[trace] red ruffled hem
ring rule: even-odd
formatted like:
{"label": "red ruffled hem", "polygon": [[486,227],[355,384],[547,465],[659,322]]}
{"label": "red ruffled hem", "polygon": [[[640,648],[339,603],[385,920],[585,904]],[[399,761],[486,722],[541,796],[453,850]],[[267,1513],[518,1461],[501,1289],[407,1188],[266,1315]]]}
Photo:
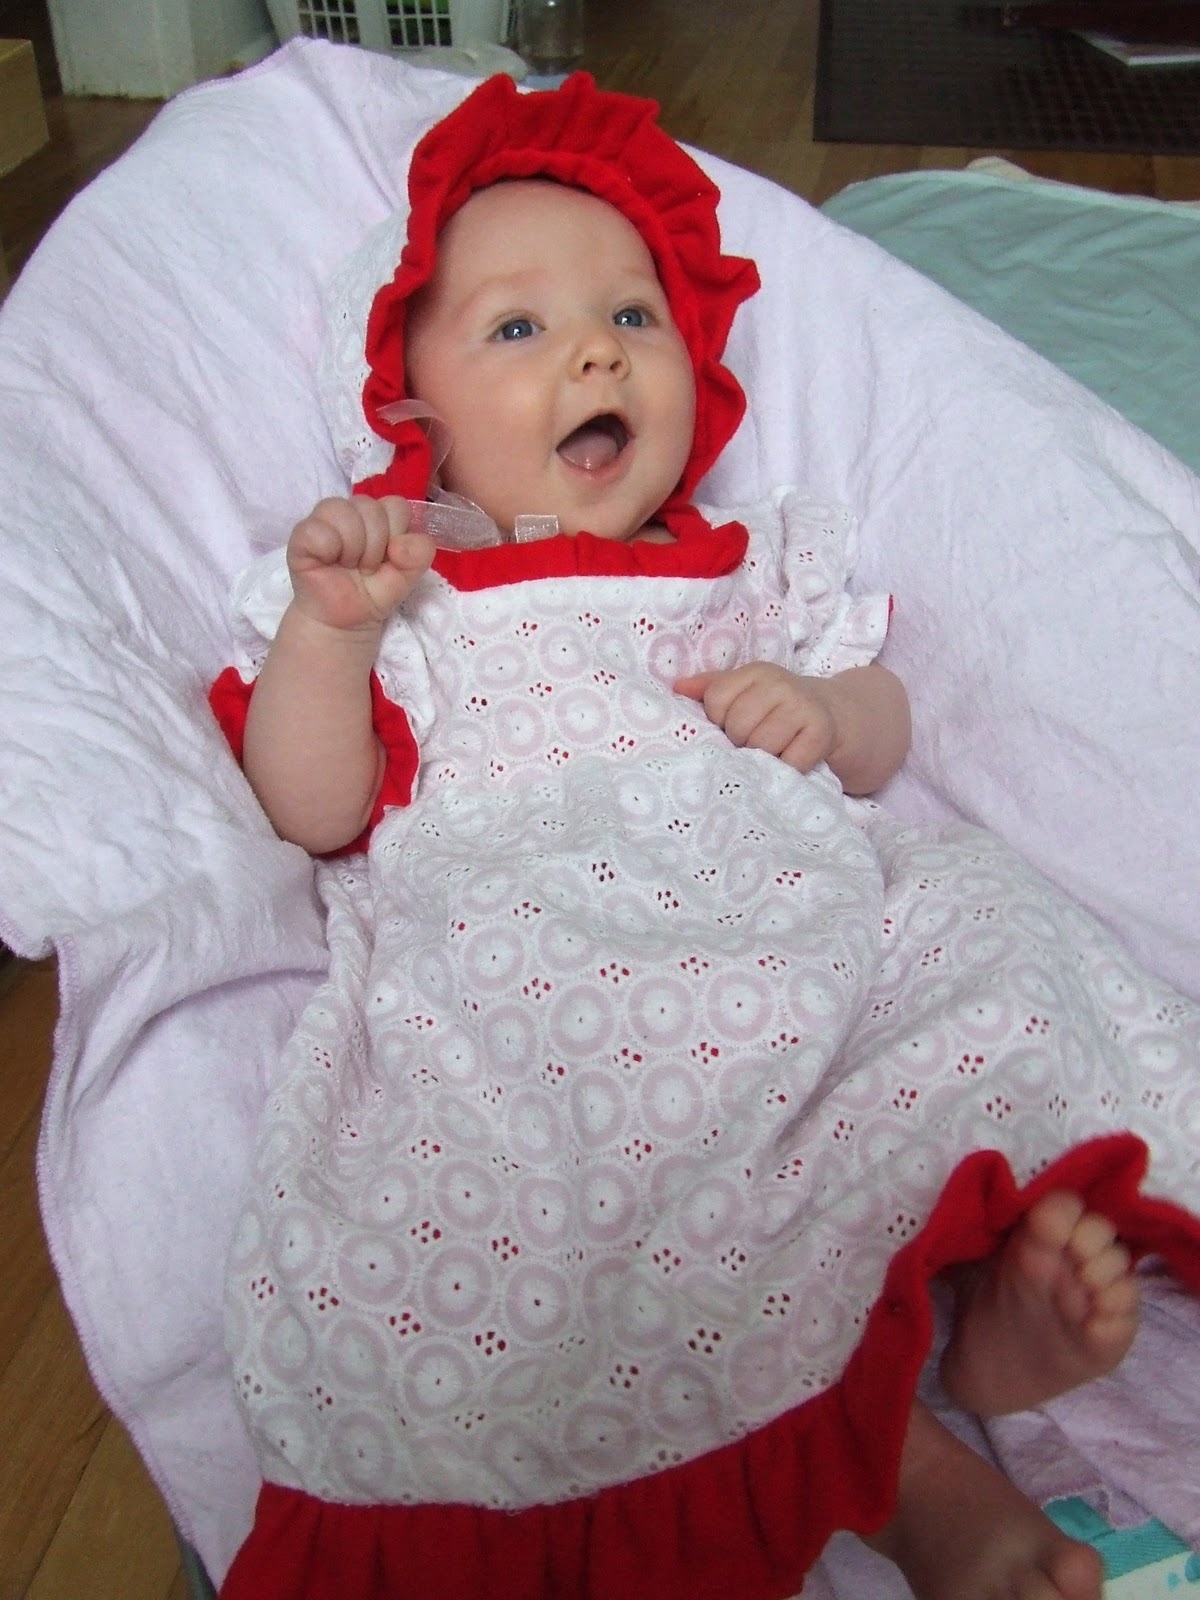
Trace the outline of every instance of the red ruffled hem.
{"label": "red ruffled hem", "polygon": [[1006,1160],[993,1150],[972,1154],[953,1172],[925,1228],[894,1259],[856,1351],[837,1385],[738,1442],[687,1463],[579,1500],[509,1512],[463,1505],[355,1506],[325,1503],[301,1492],[267,1483],[260,1494],[255,1524],[221,1591],[221,1600],[569,1600],[778,1600],[795,1595],[834,1530],[873,1531],[890,1517],[901,1447],[917,1381],[931,1344],[933,1325],[927,1285],[944,1268],[988,1256],[1028,1206],[1051,1189],[1070,1189],[1112,1219],[1136,1256],[1159,1255],[1187,1288],[1200,1294],[1200,1221],[1177,1207],[1139,1194],[1148,1154],[1138,1138],[1121,1135],[1092,1141],[1067,1153],[1024,1189],[1017,1188]]}

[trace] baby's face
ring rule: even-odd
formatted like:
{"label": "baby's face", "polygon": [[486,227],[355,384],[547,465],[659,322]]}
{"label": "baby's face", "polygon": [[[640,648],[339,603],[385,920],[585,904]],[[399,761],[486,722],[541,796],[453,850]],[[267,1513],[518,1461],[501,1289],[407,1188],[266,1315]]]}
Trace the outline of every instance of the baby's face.
{"label": "baby's face", "polygon": [[691,453],[695,417],[693,369],[650,255],[638,232],[616,209],[585,192],[542,181],[520,180],[479,191],[450,219],[439,238],[437,272],[410,308],[407,334],[408,390],[448,423],[452,447],[441,469],[441,486],[478,504],[507,532],[521,513],[555,515],[561,532],[626,540],[637,536],[675,488]]}

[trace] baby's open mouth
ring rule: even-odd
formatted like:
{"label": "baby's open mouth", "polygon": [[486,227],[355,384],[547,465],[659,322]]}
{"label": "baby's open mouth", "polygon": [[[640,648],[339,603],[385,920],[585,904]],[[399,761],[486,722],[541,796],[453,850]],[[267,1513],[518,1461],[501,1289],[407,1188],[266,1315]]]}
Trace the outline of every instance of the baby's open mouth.
{"label": "baby's open mouth", "polygon": [[627,425],[615,414],[605,413],[591,418],[572,431],[557,447],[558,454],[571,465],[588,470],[596,470],[607,466],[619,456],[629,442],[630,434]]}

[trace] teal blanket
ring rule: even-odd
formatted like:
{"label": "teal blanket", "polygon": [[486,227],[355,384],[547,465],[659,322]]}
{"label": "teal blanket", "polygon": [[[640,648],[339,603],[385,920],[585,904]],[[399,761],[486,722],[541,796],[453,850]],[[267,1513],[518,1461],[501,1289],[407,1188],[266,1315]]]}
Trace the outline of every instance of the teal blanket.
{"label": "teal blanket", "polygon": [[1175,204],[969,170],[958,172],[917,172],[873,179],[847,188],[824,205],[824,214],[882,245],[1077,379],[1200,473],[1200,205]]}

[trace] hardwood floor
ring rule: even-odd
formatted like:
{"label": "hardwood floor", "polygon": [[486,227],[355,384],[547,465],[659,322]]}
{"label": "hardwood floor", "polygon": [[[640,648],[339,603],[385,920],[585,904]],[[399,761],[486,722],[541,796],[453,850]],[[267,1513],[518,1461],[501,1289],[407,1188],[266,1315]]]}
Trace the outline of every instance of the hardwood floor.
{"label": "hardwood floor", "polygon": [[89,1376],[44,1245],[36,1208],[34,1163],[40,1103],[49,1068],[56,1006],[54,962],[25,963],[11,960],[0,971],[0,1278],[6,1289],[0,1301],[0,1410],[9,1444],[0,1456],[0,1600],[187,1600],[179,1550],[165,1509],[121,1426],[109,1415]]}
{"label": "hardwood floor", "polygon": [[[50,1266],[37,1217],[33,1175],[38,1112],[49,1066],[55,1007],[53,963],[10,963],[0,971],[0,1270],[6,1293],[0,1303],[0,1411],[10,1445],[0,1456],[0,1600],[185,1600],[186,1586],[167,1515],[119,1424],[110,1417],[90,1381]],[[818,0],[589,0],[589,66],[603,84],[660,100],[664,125],[676,136],[751,168],[819,203],[849,182],[892,171],[963,164],[983,151],[813,144],[810,129]],[[15,277],[58,212],[75,193],[140,134],[158,107],[147,102],[67,100],[52,94],[46,103],[52,143],[0,182],[0,233],[10,274]],[[1042,175],[1091,186],[1174,199],[1200,199],[1200,159],[1000,151]]]}
{"label": "hardwood floor", "polygon": [[1200,199],[1200,158],[1051,152],[813,143],[811,131],[818,6],[813,0],[643,0],[588,0],[588,66],[605,86],[658,99],[664,124],[673,135],[768,177],[819,205],[850,182],[891,172],[938,167],[959,168],[980,154],[1004,154],[1038,175],[1118,192],[1152,195],[1165,200]]}
{"label": "hardwood floor", "polygon": [[114,99],[93,100],[54,96],[45,102],[51,142],[12,172],[0,178],[0,237],[10,279],[14,279],[51,223],[75,193],[115,159],[138,137],[159,109],[157,102]]}

